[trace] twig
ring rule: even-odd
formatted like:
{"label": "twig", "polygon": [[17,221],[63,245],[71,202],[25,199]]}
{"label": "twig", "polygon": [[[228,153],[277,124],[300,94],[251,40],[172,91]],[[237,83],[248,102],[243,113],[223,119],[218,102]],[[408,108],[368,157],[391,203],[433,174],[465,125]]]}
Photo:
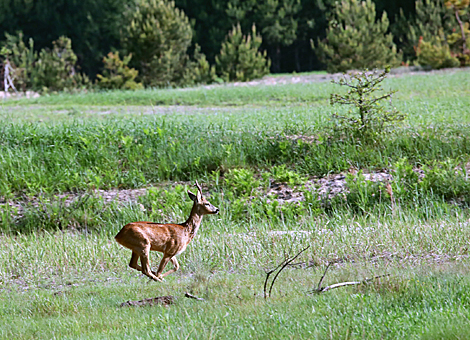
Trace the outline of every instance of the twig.
{"label": "twig", "polygon": [[331,262],[329,262],[324,272],[322,277],[321,277],[319,281],[317,290],[320,290],[321,289],[321,285],[323,281],[324,277],[325,277],[328,270],[333,263]]}
{"label": "twig", "polygon": [[188,298],[194,299],[200,301],[205,301],[205,299],[201,298],[198,297],[191,294],[187,292],[186,292],[184,296]]}
{"label": "twig", "polygon": [[[311,290],[310,293],[317,293],[317,294],[325,292],[336,288],[353,285],[358,285],[365,284],[373,280],[388,276],[391,274],[387,274],[376,276],[372,278],[367,278],[361,281],[357,281],[343,282],[330,285],[325,287],[321,287],[321,283],[326,273],[326,269],[323,277],[322,275],[322,277],[319,283],[318,288]],[[327,270],[330,265],[330,263],[327,268]]]}
{"label": "twig", "polygon": [[[277,278],[284,268],[286,267],[305,251],[310,248],[310,245],[309,245],[298,253],[294,257],[286,259],[279,265],[273,270],[269,271],[266,278],[264,285],[264,298],[270,297],[272,292],[273,286]],[[270,287],[269,292],[270,293],[266,294],[267,288],[267,283],[270,275],[275,272],[278,268],[280,268],[279,270],[274,277],[272,281]]]}

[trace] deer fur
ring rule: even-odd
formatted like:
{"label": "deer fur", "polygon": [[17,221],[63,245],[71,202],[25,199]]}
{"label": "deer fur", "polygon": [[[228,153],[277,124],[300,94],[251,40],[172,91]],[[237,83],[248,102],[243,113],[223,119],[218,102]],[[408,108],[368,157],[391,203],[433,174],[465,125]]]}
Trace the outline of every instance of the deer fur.
{"label": "deer fur", "polygon": [[[184,223],[178,224],[163,224],[151,222],[133,222],[125,225],[115,237],[115,239],[118,243],[132,251],[132,256],[129,265],[130,267],[139,271],[156,281],[162,281],[164,277],[178,270],[180,266],[176,258],[176,256],[182,253],[198,232],[203,216],[210,214],[217,214],[220,210],[215,207],[202,196],[202,190],[197,181],[195,185],[198,190],[196,195],[188,190],[188,194],[190,198],[194,203],[190,214],[188,218]],[[150,270],[149,251],[157,251],[163,253],[163,257],[156,273]],[[173,264],[174,268],[162,274],[163,271],[170,260]],[[141,262],[141,266],[137,265],[139,257]]]}

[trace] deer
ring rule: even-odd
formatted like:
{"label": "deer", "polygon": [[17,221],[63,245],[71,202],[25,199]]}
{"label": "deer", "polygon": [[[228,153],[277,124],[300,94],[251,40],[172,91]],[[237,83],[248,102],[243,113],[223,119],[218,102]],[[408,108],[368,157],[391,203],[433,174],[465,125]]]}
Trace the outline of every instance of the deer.
{"label": "deer", "polygon": [[[124,226],[115,237],[116,242],[131,250],[132,254],[129,266],[135,270],[140,271],[151,279],[161,283],[164,277],[177,271],[180,267],[178,262],[176,256],[184,252],[187,247],[196,235],[200,227],[204,215],[218,214],[219,209],[212,205],[202,194],[201,187],[196,180],[195,184],[197,191],[196,195],[188,190],[188,196],[194,203],[188,219],[184,223],[178,224],[166,224],[142,221],[129,223]],[[150,251],[155,251],[163,253],[163,257],[156,273],[150,269],[150,264],[149,255]],[[162,273],[170,260],[174,268],[164,273]],[[139,257],[141,262],[141,266],[137,265]]]}

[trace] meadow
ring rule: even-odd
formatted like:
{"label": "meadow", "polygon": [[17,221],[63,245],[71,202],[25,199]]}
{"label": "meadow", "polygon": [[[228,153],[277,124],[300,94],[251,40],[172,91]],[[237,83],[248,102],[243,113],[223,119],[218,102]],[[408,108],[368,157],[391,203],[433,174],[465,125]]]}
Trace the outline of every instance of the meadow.
{"label": "meadow", "polygon": [[[247,86],[223,86],[176,89],[61,94],[1,102],[0,116],[0,337],[7,339],[95,338],[338,339],[466,339],[470,333],[470,269],[469,250],[470,230],[468,165],[470,150],[470,73],[469,69],[414,75],[402,75],[388,78],[384,87],[399,90],[393,97],[393,105],[408,116],[405,122],[372,143],[335,134],[331,113],[348,109],[329,105],[329,95],[342,89],[330,82]],[[212,203],[220,208],[220,215],[205,217],[197,237],[179,258],[182,269],[158,283],[127,267],[131,254],[112,239],[125,223],[140,220],[172,223],[185,221],[192,204],[185,191],[190,188],[197,179]],[[278,275],[271,297],[264,299],[263,287],[267,272],[309,245],[309,249]],[[148,188],[138,199],[124,203],[93,195],[94,190],[120,190]],[[319,294],[313,293],[328,263],[334,263],[326,275],[324,285],[387,275],[364,284],[340,288]],[[318,180],[342,173],[348,190],[338,195],[319,192]],[[176,296],[176,303],[166,306],[120,307],[122,302],[168,295]],[[303,195],[300,202],[279,202],[271,189],[279,184]],[[390,183],[365,181],[365,174],[382,172],[391,175]],[[204,302],[185,298],[185,291],[203,298]],[[161,254],[151,254],[152,267],[157,266]],[[70,205],[64,195],[77,197]]]}

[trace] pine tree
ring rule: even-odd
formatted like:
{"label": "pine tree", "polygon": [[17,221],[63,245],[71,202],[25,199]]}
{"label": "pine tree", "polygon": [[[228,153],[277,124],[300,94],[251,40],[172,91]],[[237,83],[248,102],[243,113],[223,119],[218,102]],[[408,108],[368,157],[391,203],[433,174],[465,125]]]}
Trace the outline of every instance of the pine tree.
{"label": "pine tree", "polygon": [[382,68],[388,65],[393,66],[399,65],[401,58],[401,54],[397,53],[392,34],[388,33],[389,22],[386,12],[384,12],[381,19],[376,22],[376,13],[374,3],[370,0],[363,1],[353,0],[344,0],[336,4],[332,19],[329,24],[325,41],[321,42],[319,40],[317,53],[320,59],[327,64],[327,68],[328,72],[343,72],[351,69]]}
{"label": "pine tree", "polygon": [[176,8],[174,1],[156,0],[138,0],[136,7],[129,10],[127,14],[129,24],[124,28],[123,45],[127,53],[132,53],[133,57],[131,65],[139,71],[139,77],[146,86],[154,86],[158,87],[179,85],[184,78],[186,66],[189,59],[187,51],[191,43],[192,35],[191,27],[187,16],[180,10]]}
{"label": "pine tree", "polygon": [[254,22],[259,28],[264,41],[266,45],[271,47],[274,52],[272,55],[274,63],[273,68],[275,72],[280,72],[281,46],[288,46],[292,44],[297,37],[297,33],[298,21],[296,16],[301,8],[300,0],[263,0],[259,1],[251,0],[241,1],[243,0],[229,0],[227,7],[227,14],[231,17],[234,22],[240,23],[243,28],[251,26]]}
{"label": "pine tree", "polygon": [[127,55],[122,61],[118,53],[109,52],[107,56],[103,58],[104,68],[103,74],[98,74],[97,77],[98,81],[96,83],[100,88],[107,89],[113,89],[134,90],[143,88],[142,84],[135,81],[135,79],[138,75],[138,71],[127,66],[132,58],[132,55]]}
{"label": "pine tree", "polygon": [[405,15],[403,11],[400,12],[400,15],[393,27],[392,30],[403,47],[404,56],[406,60],[413,60],[417,58],[416,51],[418,44],[422,41],[438,45],[445,42],[445,35],[452,33],[452,28],[455,24],[452,14],[445,6],[445,0],[417,0],[415,4],[416,11],[414,15]]}
{"label": "pine tree", "polygon": [[455,55],[455,57],[459,59],[461,66],[470,65],[470,49],[469,45],[470,41],[470,24],[467,20],[465,23],[465,19],[468,20],[469,12],[470,0],[448,0],[446,3],[446,7],[450,9],[453,13],[455,18],[458,25],[458,29],[454,28],[454,32],[447,36],[449,44]]}
{"label": "pine tree", "polygon": [[218,73],[224,81],[247,81],[261,77],[269,73],[270,62],[266,56],[266,52],[262,53],[258,50],[262,42],[261,36],[257,34],[255,25],[253,25],[251,34],[244,36],[239,24],[230,31],[223,44],[220,53],[216,58],[216,65]]}

